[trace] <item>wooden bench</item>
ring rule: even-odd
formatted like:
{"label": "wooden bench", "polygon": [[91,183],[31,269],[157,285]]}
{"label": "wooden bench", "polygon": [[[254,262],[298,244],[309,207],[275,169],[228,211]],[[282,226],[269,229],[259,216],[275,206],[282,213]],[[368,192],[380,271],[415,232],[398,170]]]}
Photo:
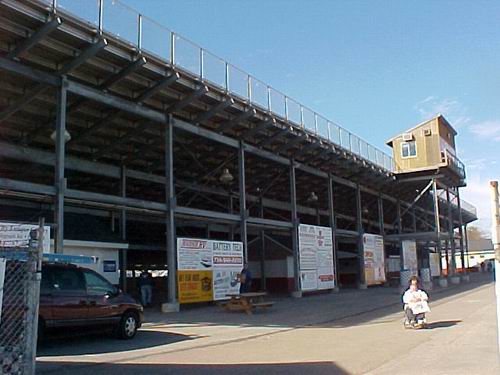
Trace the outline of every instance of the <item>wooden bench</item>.
{"label": "wooden bench", "polygon": [[250,293],[235,294],[231,294],[227,296],[231,299],[223,305],[224,309],[227,311],[243,311],[248,314],[252,314],[252,310],[258,308],[269,308],[273,306],[275,302],[273,301],[264,301],[263,297],[268,294],[264,292],[248,292]]}
{"label": "wooden bench", "polygon": [[267,302],[263,302],[253,303],[252,306],[254,308],[267,308],[271,307],[276,303],[273,301],[265,301]]}

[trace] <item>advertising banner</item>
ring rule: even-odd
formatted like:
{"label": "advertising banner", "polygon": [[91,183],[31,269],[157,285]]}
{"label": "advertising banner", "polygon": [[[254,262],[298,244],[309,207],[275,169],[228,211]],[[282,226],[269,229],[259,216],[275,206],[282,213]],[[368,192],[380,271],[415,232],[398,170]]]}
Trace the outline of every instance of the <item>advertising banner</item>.
{"label": "advertising banner", "polygon": [[429,252],[429,263],[431,275],[431,277],[440,276],[440,264],[439,266],[440,258],[439,253],[435,253],[431,252],[430,254]]}
{"label": "advertising banner", "polygon": [[0,258],[0,324],[1,322],[2,311],[3,293],[5,276],[6,263],[6,259],[4,258]]}
{"label": "advertising banner", "polygon": [[223,300],[228,299],[227,295],[239,293],[240,284],[239,277],[244,264],[243,244],[239,242],[198,239],[178,238],[177,243],[178,282],[179,296],[179,303],[186,303]]}
{"label": "advertising banner", "polygon": [[[0,248],[26,248],[29,246],[30,236],[30,231],[38,229],[38,225],[26,224],[21,224],[0,222]],[[50,251],[50,227],[45,225],[44,229],[43,252],[48,254]]]}
{"label": "advertising banner", "polygon": [[208,302],[213,300],[212,283],[212,271],[206,271],[191,270],[187,271],[178,271],[178,286],[179,302],[183,303]]}
{"label": "advertising banner", "polygon": [[385,272],[385,265],[384,246],[383,237],[379,235],[369,234],[363,234],[363,242],[365,279],[367,285],[374,285],[383,283],[386,281]]}
{"label": "advertising banner", "polygon": [[306,291],[330,289],[335,288],[335,279],[333,265],[333,245],[331,228],[301,224],[299,227],[299,262],[300,270],[301,290]]}
{"label": "advertising banner", "polygon": [[227,299],[227,294],[235,294],[239,293],[240,284],[239,279],[239,275],[243,267],[244,258],[243,257],[243,247],[242,243],[225,241],[215,241],[212,243],[213,251],[213,293],[215,301]]}
{"label": "advertising banner", "polygon": [[406,240],[402,242],[403,258],[403,269],[410,271],[413,275],[417,275],[418,271],[417,255],[416,248],[416,241],[412,240]]}

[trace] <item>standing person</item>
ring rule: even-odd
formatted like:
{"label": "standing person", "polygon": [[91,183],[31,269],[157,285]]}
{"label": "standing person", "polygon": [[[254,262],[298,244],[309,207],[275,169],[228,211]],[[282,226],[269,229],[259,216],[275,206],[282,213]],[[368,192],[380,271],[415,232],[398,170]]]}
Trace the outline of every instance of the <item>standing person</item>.
{"label": "standing person", "polygon": [[141,274],[139,278],[138,285],[140,289],[141,295],[141,300],[142,304],[144,307],[149,306],[151,306],[152,298],[152,292],[153,282],[152,275],[148,272],[144,270]]}
{"label": "standing person", "polygon": [[246,293],[250,291],[252,282],[252,276],[247,263],[245,263],[242,270],[240,274],[240,293]]}

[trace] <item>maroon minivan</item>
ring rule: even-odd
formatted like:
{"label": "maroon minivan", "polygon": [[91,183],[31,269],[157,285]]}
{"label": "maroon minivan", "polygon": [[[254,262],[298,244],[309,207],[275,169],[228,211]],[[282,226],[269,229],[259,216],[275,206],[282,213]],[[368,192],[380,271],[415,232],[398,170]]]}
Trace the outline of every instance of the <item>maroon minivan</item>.
{"label": "maroon minivan", "polygon": [[56,264],[44,263],[42,267],[42,278],[40,292],[39,325],[39,337],[43,338],[45,331],[65,327],[84,327],[93,326],[100,327],[104,326],[112,328],[117,337],[124,339],[130,339],[134,337],[143,320],[143,307],[132,297],[122,292],[99,274],[90,269],[68,264]]}

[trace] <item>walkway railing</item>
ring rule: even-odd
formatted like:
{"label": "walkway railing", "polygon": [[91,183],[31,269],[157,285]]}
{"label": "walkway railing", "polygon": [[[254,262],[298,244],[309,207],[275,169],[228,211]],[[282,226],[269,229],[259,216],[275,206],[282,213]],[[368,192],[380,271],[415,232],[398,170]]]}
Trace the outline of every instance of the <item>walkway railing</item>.
{"label": "walkway railing", "polygon": [[204,82],[212,85],[282,119],[306,130],[371,162],[388,171],[394,171],[394,161],[390,156],[333,122],[238,68],[153,20],[145,16],[118,0],[81,1],[77,0],[38,0],[44,2],[53,12],[64,11],[81,20],[94,26],[100,34],[104,32],[113,34],[124,42],[152,54]]}

